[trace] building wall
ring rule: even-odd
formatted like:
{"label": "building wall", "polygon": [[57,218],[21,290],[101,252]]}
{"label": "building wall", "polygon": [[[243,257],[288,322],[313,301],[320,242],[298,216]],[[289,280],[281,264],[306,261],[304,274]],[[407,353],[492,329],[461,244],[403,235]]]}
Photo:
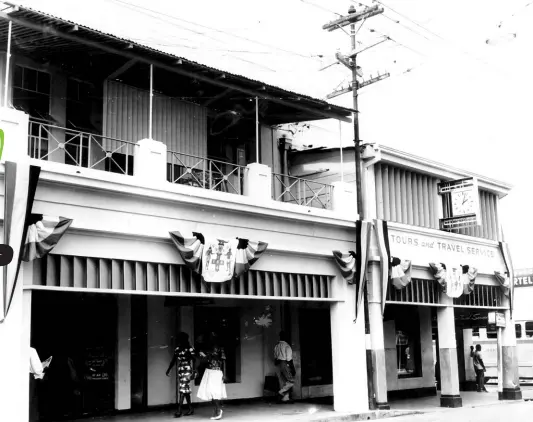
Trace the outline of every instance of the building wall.
{"label": "building wall", "polygon": [[[156,93],[153,100],[153,139],[164,143],[168,150],[201,157],[207,156],[207,109],[197,105],[178,100]],[[103,135],[108,137],[135,143],[142,139],[149,138],[149,92],[138,88],[112,81],[106,81],[104,87],[104,114]],[[194,160],[180,155],[180,158],[188,165],[192,165]],[[109,147],[113,149],[119,147],[116,142],[108,141]],[[129,154],[133,154],[132,149]]]}

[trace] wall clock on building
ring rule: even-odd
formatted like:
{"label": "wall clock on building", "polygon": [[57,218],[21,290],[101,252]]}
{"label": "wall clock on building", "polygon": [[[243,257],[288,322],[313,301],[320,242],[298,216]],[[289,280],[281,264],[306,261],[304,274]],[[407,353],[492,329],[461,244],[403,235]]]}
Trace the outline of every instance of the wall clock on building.
{"label": "wall clock on building", "polygon": [[479,203],[479,195],[478,184],[476,178],[467,178],[463,179],[442,182],[438,184],[438,193],[443,197],[443,214],[444,218],[440,219],[440,228],[443,230],[452,231],[468,227],[479,226],[481,223]]}
{"label": "wall clock on building", "polygon": [[459,216],[463,216],[473,214],[476,212],[475,207],[475,202],[474,193],[471,189],[469,190],[459,190],[451,191],[451,197],[452,213],[453,217]]}

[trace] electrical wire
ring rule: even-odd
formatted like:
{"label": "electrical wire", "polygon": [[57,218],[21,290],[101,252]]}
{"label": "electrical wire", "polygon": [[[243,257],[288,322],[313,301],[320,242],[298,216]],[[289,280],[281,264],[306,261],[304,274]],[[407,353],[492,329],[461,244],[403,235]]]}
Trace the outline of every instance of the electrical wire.
{"label": "electrical wire", "polygon": [[[301,57],[306,59],[321,60],[313,55],[307,55],[294,51],[289,50],[273,45],[252,39],[226,31],[184,19],[135,4],[122,0],[107,0],[109,1],[138,9],[144,11],[145,15],[147,11],[157,15],[165,17],[174,21],[179,21],[215,32],[220,33],[252,43],[260,45],[292,55]],[[220,40],[198,31],[175,24],[174,25],[181,28],[198,34],[217,41],[218,43]],[[171,22],[166,21],[167,23]]]}

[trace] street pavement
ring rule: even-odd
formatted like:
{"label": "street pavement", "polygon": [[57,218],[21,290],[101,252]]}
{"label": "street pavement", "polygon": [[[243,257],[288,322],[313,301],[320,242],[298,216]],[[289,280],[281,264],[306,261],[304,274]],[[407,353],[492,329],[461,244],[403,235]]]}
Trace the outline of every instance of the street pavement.
{"label": "street pavement", "polygon": [[519,401],[514,403],[507,402],[495,405],[465,408],[453,409],[437,412],[432,412],[414,415],[400,416],[389,420],[392,422],[479,422],[497,422],[501,421],[510,422],[533,421],[533,401]]}

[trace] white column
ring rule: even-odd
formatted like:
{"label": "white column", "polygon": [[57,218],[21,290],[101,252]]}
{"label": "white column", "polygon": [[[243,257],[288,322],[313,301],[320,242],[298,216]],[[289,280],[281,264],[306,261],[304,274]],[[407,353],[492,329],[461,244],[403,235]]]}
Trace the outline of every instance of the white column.
{"label": "white column", "polygon": [[131,409],[131,296],[127,295],[118,295],[117,300],[117,340],[116,357],[115,380],[115,409],[120,410]]}
{"label": "white column", "polygon": [[463,351],[465,364],[465,379],[467,387],[465,388],[468,390],[474,390],[476,379],[475,371],[473,365],[473,361],[470,355],[471,351],[470,347],[474,344],[473,341],[473,337],[472,332],[474,331],[470,328],[468,329],[463,329],[463,339],[464,347]]}
{"label": "white column", "polygon": [[28,129],[29,119],[27,114],[23,112],[14,109],[1,107],[0,110],[0,127],[4,132],[4,145],[1,160],[2,162],[9,161],[17,162],[28,158]]}
{"label": "white column", "polygon": [[27,422],[29,417],[29,339],[30,334],[28,333],[31,315],[31,292],[23,292],[22,286],[23,270],[21,270],[8,316],[0,326],[0,395],[2,399],[0,407],[0,421],[21,422]]}
{"label": "white column", "polygon": [[269,203],[272,199],[272,172],[269,166],[257,163],[252,163],[247,165],[244,175],[244,196],[250,197],[259,203]]}
{"label": "white column", "polygon": [[167,181],[167,149],[164,143],[148,139],[144,139],[139,141],[138,142],[134,149],[134,176],[144,183],[151,184],[161,184]]}
{"label": "white column", "polygon": [[147,299],[148,328],[147,379],[147,402],[148,406],[169,404],[175,402],[175,384],[173,383],[174,377],[172,376],[167,377],[165,373],[173,356],[173,338],[175,334],[175,308],[171,307],[165,307],[165,297],[149,296]]}
{"label": "white column", "polygon": [[332,354],[333,370],[334,410],[340,412],[363,413],[369,411],[367,380],[365,337],[365,326],[364,309],[359,310],[357,321],[355,324],[355,286],[347,284],[339,275],[333,282],[333,289],[334,297],[340,297],[345,301],[334,303],[331,307]]}
{"label": "white column", "polygon": [[438,337],[439,343],[440,377],[441,379],[441,397],[440,399],[441,407],[462,407],[462,399],[460,394],[456,338],[455,333],[455,320],[454,315],[453,300],[443,293],[441,297],[441,303],[447,306],[437,308]]}
{"label": "white column", "polygon": [[338,181],[332,183],[333,188],[332,201],[332,210],[343,216],[352,220],[356,219],[357,215],[355,212],[357,204],[356,188],[354,184]]}
{"label": "white column", "polygon": [[370,268],[368,272],[370,276],[367,289],[368,293],[368,309],[370,329],[372,365],[374,393],[377,409],[389,409],[387,394],[387,382],[385,352],[383,322],[381,302],[381,282],[379,262],[374,262],[369,263]]}
{"label": "white column", "polygon": [[[516,342],[516,335],[514,322],[511,318],[509,310],[504,311],[506,324],[506,327],[502,329],[502,336],[501,340],[502,346],[503,372],[503,378],[502,382],[503,386],[503,391],[499,395],[500,400],[522,400],[522,393],[520,387],[518,360]],[[504,296],[503,305],[508,307],[509,300]]]}

